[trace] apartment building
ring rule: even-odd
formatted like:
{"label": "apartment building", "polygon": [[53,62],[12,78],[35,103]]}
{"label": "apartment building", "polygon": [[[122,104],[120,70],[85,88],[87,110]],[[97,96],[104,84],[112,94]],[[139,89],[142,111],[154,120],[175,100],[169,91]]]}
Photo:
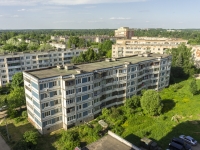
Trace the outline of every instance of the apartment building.
{"label": "apartment building", "polygon": [[166,38],[148,37],[133,37],[130,39],[118,39],[115,44],[112,45],[112,57],[114,57],[116,58],[129,56],[137,54],[146,53],[146,52],[155,53],[165,54],[167,49],[176,48],[182,43],[187,44],[187,40],[177,39]]}
{"label": "apartment building", "polygon": [[86,49],[57,49],[59,50],[39,51],[32,52],[4,53],[0,54],[0,86],[4,86],[12,80],[12,77],[15,73],[24,71],[25,70],[37,69],[46,67],[59,65],[63,65],[70,62],[70,61],[73,56],[77,56],[82,52],[86,51]]}
{"label": "apartment building", "polygon": [[40,69],[23,71],[26,102],[29,121],[38,129],[41,134],[45,134],[61,128],[67,129],[72,126],[77,125],[92,120],[101,112],[102,108],[107,108],[118,105],[123,104],[126,99],[136,94],[140,94],[142,89],[152,89],[159,90],[169,85],[169,80],[172,56],[167,55],[155,54],[141,56],[134,56],[116,59],[107,59],[106,61],[77,65],[68,64],[63,66],[51,67]]}
{"label": "apartment building", "polygon": [[134,36],[134,29],[130,29],[129,27],[120,27],[119,29],[115,30],[115,37],[119,39],[132,39],[130,38]]}

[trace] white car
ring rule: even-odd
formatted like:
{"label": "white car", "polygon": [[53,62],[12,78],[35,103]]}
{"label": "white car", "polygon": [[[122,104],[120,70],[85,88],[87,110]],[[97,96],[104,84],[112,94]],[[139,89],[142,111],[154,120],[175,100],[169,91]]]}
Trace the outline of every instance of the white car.
{"label": "white car", "polygon": [[180,135],[179,138],[183,139],[185,141],[190,144],[194,146],[195,144],[196,146],[198,142],[193,138],[190,136]]}

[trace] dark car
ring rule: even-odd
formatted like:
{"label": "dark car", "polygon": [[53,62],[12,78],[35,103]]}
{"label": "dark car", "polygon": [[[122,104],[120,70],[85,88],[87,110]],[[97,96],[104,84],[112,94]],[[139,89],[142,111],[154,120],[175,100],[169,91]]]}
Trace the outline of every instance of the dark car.
{"label": "dark car", "polygon": [[192,150],[191,146],[187,144],[186,143],[185,141],[179,138],[174,137],[171,142],[174,142],[178,144],[183,146],[186,150]]}
{"label": "dark car", "polygon": [[185,148],[181,145],[174,142],[170,142],[172,143],[169,143],[169,150],[185,150]]}

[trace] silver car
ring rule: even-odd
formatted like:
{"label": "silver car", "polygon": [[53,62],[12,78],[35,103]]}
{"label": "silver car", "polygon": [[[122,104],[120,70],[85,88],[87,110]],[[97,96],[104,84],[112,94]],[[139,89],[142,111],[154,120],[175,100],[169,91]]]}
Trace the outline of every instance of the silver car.
{"label": "silver car", "polygon": [[180,135],[179,138],[183,139],[185,141],[190,144],[194,146],[195,144],[196,146],[198,142],[193,138],[190,136]]}

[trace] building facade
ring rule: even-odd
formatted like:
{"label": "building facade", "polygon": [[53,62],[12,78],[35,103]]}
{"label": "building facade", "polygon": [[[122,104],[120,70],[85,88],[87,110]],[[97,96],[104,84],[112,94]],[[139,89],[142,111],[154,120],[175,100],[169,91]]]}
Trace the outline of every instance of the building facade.
{"label": "building facade", "polygon": [[130,38],[134,36],[134,29],[130,29],[129,27],[120,27],[119,29],[115,30],[115,37],[119,39],[132,39]]}
{"label": "building facade", "polygon": [[171,56],[167,55],[151,54],[151,56],[145,55],[144,57],[136,56],[110,60],[99,62],[77,65],[68,65],[32,70],[23,72],[28,117],[30,121],[39,131],[42,135],[43,134],[62,128],[67,129],[72,126],[80,124],[91,120],[101,112],[102,108],[107,108],[118,105],[123,104],[126,99],[136,94],[140,94],[142,89],[152,89],[159,90],[169,85],[169,81],[171,64]]}
{"label": "building facade", "polygon": [[116,58],[129,56],[138,54],[147,53],[145,52],[156,53],[165,54],[167,49],[176,48],[182,43],[187,44],[187,40],[177,39],[162,38],[150,37],[132,37],[132,39],[118,39],[115,44],[112,45],[112,57]]}
{"label": "building facade", "polygon": [[67,63],[70,63],[70,61],[73,56],[77,56],[82,52],[86,51],[86,49],[60,49],[58,50],[42,51],[14,53],[4,53],[0,54],[0,86],[4,86],[12,80],[12,77],[15,73],[24,71],[25,70],[37,69],[46,67],[59,65],[63,65]]}

